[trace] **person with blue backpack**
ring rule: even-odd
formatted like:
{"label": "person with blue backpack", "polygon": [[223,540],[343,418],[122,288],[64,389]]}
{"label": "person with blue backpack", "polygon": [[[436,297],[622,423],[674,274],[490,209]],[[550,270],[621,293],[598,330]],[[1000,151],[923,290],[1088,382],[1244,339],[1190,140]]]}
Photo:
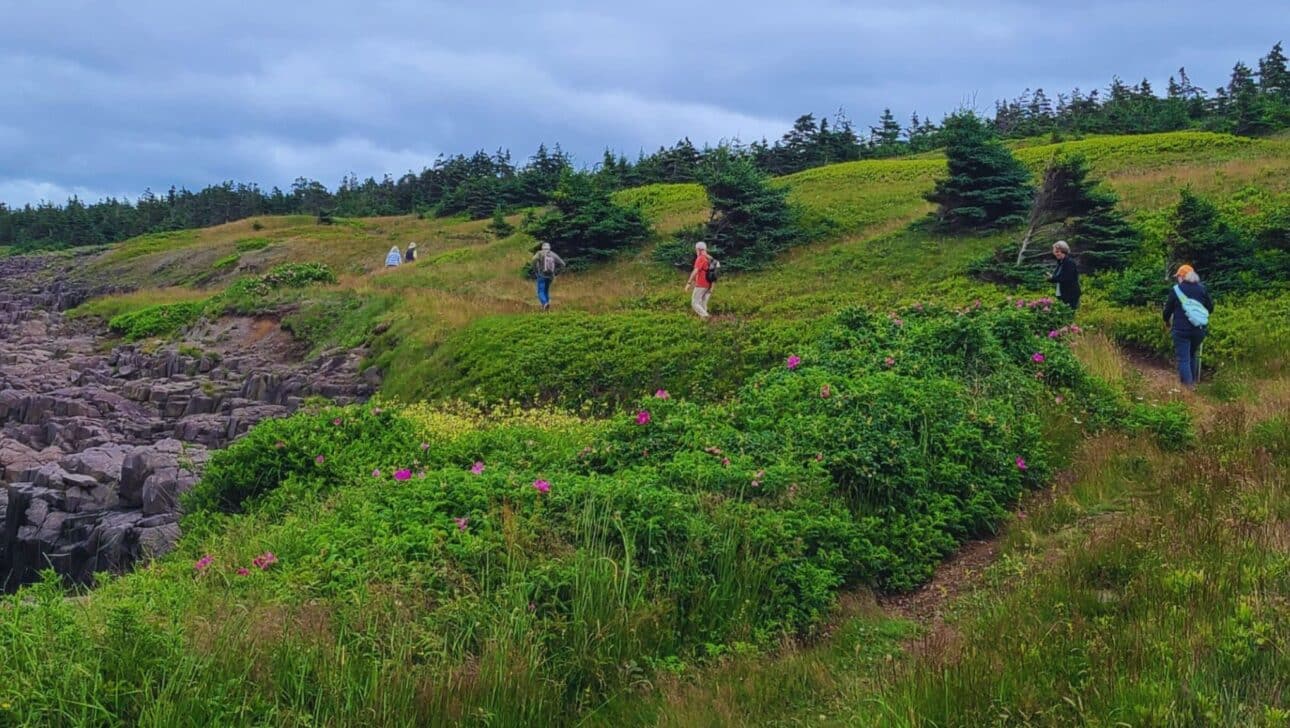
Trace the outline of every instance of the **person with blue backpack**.
{"label": "person with blue backpack", "polygon": [[1214,302],[1191,265],[1181,265],[1175,275],[1176,282],[1167,298],[1163,311],[1163,317],[1166,324],[1171,326],[1171,333],[1177,357],[1180,381],[1185,387],[1194,388],[1200,377],[1200,354],[1203,341],[1207,334],[1209,316],[1214,308]]}

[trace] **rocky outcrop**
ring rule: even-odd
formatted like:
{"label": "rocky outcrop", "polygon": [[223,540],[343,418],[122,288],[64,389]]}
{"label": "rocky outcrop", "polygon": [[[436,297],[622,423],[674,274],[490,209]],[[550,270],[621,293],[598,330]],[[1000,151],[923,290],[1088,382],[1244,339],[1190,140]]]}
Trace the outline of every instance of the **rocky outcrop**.
{"label": "rocky outcrop", "polygon": [[9,591],[49,567],[76,582],[89,583],[98,571],[119,571],[171,549],[179,536],[180,496],[197,482],[210,449],[222,447],[260,421],[289,414],[307,397],[320,396],[342,403],[366,399],[375,384],[359,375],[360,352],[338,352],[305,364],[238,350],[186,353],[174,348],[151,351],[127,345],[104,351],[99,333],[59,313],[85,299],[85,289],[54,277],[42,259],[0,258],[0,586]]}

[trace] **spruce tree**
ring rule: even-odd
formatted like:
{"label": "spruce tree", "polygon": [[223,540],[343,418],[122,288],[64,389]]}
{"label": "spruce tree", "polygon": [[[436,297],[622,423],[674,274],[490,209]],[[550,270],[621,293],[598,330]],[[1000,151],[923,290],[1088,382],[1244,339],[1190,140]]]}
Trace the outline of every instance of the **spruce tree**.
{"label": "spruce tree", "polygon": [[[1047,244],[1063,237],[1070,243],[1076,261],[1082,271],[1090,273],[1125,268],[1140,246],[1140,235],[1117,209],[1118,196],[1088,177],[1090,168],[1083,155],[1054,156],[1045,169],[1043,180],[1030,212],[1027,230],[1021,242],[1015,249],[1007,247],[1000,249],[991,260],[977,265],[977,273],[989,280],[1013,283],[1039,280],[1037,270],[1046,268],[1050,261]],[[1031,244],[1040,230],[1044,231],[1045,245],[1033,250]]]}
{"label": "spruce tree", "polygon": [[619,251],[648,239],[651,233],[648,223],[639,208],[616,205],[610,198],[611,191],[588,173],[577,173],[566,170],[551,200],[551,209],[530,223],[527,229],[539,242],[549,242],[559,255],[574,268],[607,258]]}
{"label": "spruce tree", "polygon": [[1214,204],[1184,188],[1171,218],[1172,228],[1166,240],[1168,258],[1167,265],[1171,271],[1183,263],[1192,265],[1210,287],[1222,291],[1236,291],[1245,287],[1244,280],[1254,269],[1254,246],[1252,242],[1222,219]]}
{"label": "spruce tree", "polygon": [[510,236],[515,230],[514,226],[507,222],[504,216],[503,207],[499,205],[494,209],[492,219],[488,229],[496,238],[501,239]]}
{"label": "spruce tree", "polygon": [[710,218],[705,228],[705,238],[724,267],[733,270],[763,267],[778,254],[802,238],[796,224],[796,214],[787,201],[787,188],[770,185],[767,176],[756,167],[747,155],[734,153],[724,146],[710,152],[700,172],[700,181],[704,184],[711,208]]}
{"label": "spruce tree", "polygon": [[934,216],[937,227],[950,232],[1000,229],[1022,224],[1035,195],[1030,173],[972,112],[961,112],[946,119],[942,130],[947,142],[946,151],[949,173],[947,177],[937,180],[934,190],[925,195],[925,199],[938,205]]}

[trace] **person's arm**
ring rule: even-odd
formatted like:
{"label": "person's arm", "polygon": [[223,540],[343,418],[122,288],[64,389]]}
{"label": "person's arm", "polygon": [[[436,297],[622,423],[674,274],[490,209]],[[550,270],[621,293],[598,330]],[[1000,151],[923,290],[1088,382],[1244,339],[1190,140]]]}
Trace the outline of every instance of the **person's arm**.
{"label": "person's arm", "polygon": [[554,256],[558,267],[562,268],[567,266],[565,261],[558,255],[553,253],[552,255]]}
{"label": "person's arm", "polygon": [[1214,310],[1214,303],[1212,297],[1206,289],[1202,298],[1202,303],[1211,314]]}
{"label": "person's arm", "polygon": [[695,284],[699,270],[699,261],[696,260],[686,284],[685,288],[688,290]]}
{"label": "person's arm", "polygon": [[1163,318],[1166,325],[1170,325],[1172,317],[1176,311],[1178,304],[1178,300],[1176,294],[1171,290],[1168,296],[1163,311]]}
{"label": "person's arm", "polygon": [[1065,263],[1065,259],[1058,262],[1052,274],[1047,281],[1054,283],[1059,282],[1061,278]]}

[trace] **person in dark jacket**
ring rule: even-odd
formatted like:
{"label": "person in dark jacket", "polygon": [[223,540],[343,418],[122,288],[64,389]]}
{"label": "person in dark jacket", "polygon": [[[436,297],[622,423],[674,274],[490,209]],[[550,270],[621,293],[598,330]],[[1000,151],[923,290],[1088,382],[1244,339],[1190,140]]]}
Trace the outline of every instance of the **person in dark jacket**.
{"label": "person in dark jacket", "polygon": [[1163,310],[1163,317],[1166,324],[1171,326],[1171,333],[1177,358],[1180,381],[1186,387],[1193,388],[1199,379],[1200,371],[1200,352],[1202,343],[1207,333],[1207,319],[1204,325],[1195,325],[1186,312],[1184,302],[1179,295],[1203,305],[1205,310],[1212,313],[1214,306],[1213,301],[1191,265],[1182,265],[1175,274],[1177,285],[1171,289]]}
{"label": "person in dark jacket", "polygon": [[1079,276],[1075,262],[1070,256],[1070,248],[1066,241],[1060,240],[1053,245],[1052,250],[1054,256],[1057,260],[1057,266],[1048,281],[1056,283],[1056,297],[1065,303],[1073,310],[1077,309],[1081,295]]}

